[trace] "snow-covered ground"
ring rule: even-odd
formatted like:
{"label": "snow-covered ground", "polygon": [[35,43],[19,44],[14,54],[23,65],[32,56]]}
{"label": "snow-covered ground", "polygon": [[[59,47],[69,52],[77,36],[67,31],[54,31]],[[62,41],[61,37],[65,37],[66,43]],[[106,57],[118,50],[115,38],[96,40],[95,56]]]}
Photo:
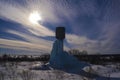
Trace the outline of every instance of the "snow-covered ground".
{"label": "snow-covered ground", "polygon": [[102,77],[92,78],[91,79],[84,76],[79,75],[77,74],[73,74],[58,70],[55,70],[51,68],[50,70],[34,70],[30,68],[35,67],[43,65],[43,63],[41,62],[3,62],[5,63],[0,63],[0,80],[120,80],[120,63],[115,64],[115,63],[108,64],[103,66],[104,65],[92,65],[89,67],[87,67],[83,68],[83,70],[91,74],[91,73],[100,75]]}

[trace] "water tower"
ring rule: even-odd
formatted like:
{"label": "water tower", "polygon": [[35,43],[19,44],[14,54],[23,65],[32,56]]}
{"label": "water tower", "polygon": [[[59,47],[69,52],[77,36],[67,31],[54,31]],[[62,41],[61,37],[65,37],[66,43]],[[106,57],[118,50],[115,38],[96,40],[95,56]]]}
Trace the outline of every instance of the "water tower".
{"label": "water tower", "polygon": [[60,40],[61,42],[62,40],[62,51],[63,49],[63,41],[65,38],[65,28],[63,27],[56,27],[56,39]]}

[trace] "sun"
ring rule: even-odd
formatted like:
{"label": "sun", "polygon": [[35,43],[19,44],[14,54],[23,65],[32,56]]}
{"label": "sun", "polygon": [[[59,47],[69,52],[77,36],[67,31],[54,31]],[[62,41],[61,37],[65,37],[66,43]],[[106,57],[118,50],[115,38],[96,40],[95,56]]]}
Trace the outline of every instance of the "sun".
{"label": "sun", "polygon": [[39,21],[42,21],[42,18],[40,14],[36,11],[35,11],[31,13],[30,13],[29,17],[29,21],[33,24],[39,24]]}

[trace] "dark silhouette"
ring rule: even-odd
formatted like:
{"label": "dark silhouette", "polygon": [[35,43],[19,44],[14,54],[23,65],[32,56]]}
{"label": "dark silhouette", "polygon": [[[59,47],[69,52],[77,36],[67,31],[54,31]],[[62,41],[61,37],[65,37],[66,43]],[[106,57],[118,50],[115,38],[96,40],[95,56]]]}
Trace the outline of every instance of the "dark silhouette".
{"label": "dark silhouette", "polygon": [[57,27],[56,30],[56,39],[63,40],[65,37],[65,28],[63,27]]}

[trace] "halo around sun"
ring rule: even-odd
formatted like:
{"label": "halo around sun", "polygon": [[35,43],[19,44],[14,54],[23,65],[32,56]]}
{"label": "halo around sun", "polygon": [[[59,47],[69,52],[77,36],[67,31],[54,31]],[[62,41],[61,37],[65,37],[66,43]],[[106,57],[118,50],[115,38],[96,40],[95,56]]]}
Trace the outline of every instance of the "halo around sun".
{"label": "halo around sun", "polygon": [[33,24],[40,24],[38,22],[42,20],[42,18],[40,14],[36,11],[35,11],[31,13],[30,13],[29,17],[29,21]]}

